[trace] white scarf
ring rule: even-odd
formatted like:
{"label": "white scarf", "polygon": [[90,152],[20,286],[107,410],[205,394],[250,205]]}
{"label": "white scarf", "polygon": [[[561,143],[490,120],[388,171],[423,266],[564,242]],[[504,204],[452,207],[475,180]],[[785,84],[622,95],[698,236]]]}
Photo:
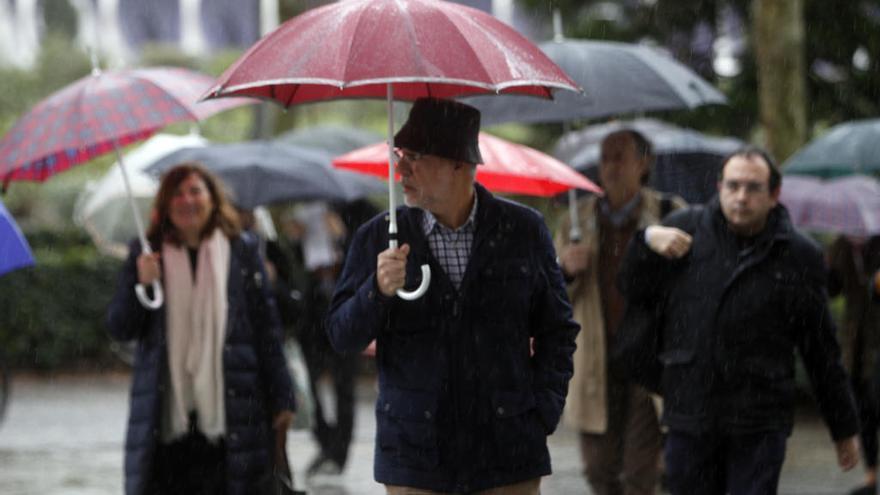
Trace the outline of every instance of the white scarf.
{"label": "white scarf", "polygon": [[226,427],[225,418],[223,362],[222,355],[226,332],[228,304],[227,297],[227,283],[229,271],[230,242],[219,228],[210,237],[202,241],[198,250],[195,281],[193,281],[190,259],[186,247],[164,243],[162,249],[164,287],[166,294],[166,322],[168,359],[170,374],[170,393],[164,397],[164,420],[162,424],[162,438],[166,443],[188,433],[189,412],[197,412],[199,430],[212,441],[224,436]]}

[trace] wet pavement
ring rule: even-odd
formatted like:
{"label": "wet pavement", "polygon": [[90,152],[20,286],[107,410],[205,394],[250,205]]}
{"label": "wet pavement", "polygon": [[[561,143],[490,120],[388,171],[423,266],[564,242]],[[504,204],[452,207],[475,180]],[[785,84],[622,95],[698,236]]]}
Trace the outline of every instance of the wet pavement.
{"label": "wet pavement", "polygon": [[[0,426],[0,495],[114,495],[122,493],[122,449],[127,411],[128,376],[123,375],[46,379],[20,377],[13,382],[13,395],[7,416]],[[782,475],[780,493],[795,495],[836,495],[845,493],[861,481],[861,468],[842,474],[836,466],[835,454],[827,432],[811,407],[805,407],[798,415],[795,431],[789,441],[787,459]],[[372,478],[372,454],[375,423],[372,410],[376,390],[370,381],[363,379],[358,389],[358,406],[355,435],[350,462],[343,476],[304,479],[301,474],[317,451],[307,431],[291,431],[288,442],[289,456],[296,472],[298,486],[307,488],[310,495],[379,495],[385,492]],[[580,463],[575,433],[563,427],[549,439],[555,473],[542,481],[542,493],[546,495],[589,494],[580,472]]]}

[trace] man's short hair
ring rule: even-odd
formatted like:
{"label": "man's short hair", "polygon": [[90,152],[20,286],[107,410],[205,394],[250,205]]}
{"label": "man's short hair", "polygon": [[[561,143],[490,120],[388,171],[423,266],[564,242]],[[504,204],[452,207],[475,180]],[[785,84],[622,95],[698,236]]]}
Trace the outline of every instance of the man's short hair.
{"label": "man's short hair", "polygon": [[777,190],[781,186],[782,178],[781,173],[776,163],[771,154],[762,148],[750,145],[741,148],[727,155],[722,163],[718,178],[720,182],[723,178],[724,170],[726,166],[733,158],[740,157],[751,160],[758,158],[763,159],[767,165],[770,173],[768,184],[770,192]]}
{"label": "man's short hair", "polygon": [[614,131],[605,136],[602,141],[603,142],[619,135],[630,136],[635,146],[637,156],[648,160],[648,166],[642,177],[641,183],[644,185],[648,183],[650,179],[651,171],[654,162],[653,145],[640,131],[632,128],[626,128]]}

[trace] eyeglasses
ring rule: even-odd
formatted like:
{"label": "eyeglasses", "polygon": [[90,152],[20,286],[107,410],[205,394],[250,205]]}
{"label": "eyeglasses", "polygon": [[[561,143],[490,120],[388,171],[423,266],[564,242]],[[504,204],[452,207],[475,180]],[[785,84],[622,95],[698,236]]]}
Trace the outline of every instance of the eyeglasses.
{"label": "eyeglasses", "polygon": [[408,151],[398,148],[394,148],[394,154],[396,157],[398,162],[405,160],[408,162],[413,163],[419,161],[424,155],[421,153]]}
{"label": "eyeglasses", "polygon": [[744,189],[748,195],[763,193],[768,188],[767,184],[759,182],[749,181],[723,180],[722,183],[722,187],[728,192],[735,194],[741,189]]}

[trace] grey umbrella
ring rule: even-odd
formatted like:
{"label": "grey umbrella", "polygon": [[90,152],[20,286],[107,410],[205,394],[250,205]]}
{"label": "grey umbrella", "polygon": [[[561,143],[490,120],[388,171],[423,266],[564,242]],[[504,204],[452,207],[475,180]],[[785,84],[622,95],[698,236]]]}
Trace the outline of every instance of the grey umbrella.
{"label": "grey umbrella", "polygon": [[335,157],[346,153],[375,143],[384,139],[381,134],[363,129],[354,127],[339,125],[321,125],[310,127],[294,129],[278,136],[276,140],[280,142],[321,149],[326,151]]}
{"label": "grey umbrella", "polygon": [[257,206],[276,202],[319,199],[348,201],[370,195],[384,193],[386,189],[384,182],[354,173],[336,170],[331,167],[332,156],[328,153],[317,149],[268,141],[250,141],[241,143],[215,144],[202,147],[185,148],[166,156],[144,169],[149,174],[158,175],[179,163],[194,161],[202,164],[222,179],[230,190],[233,202],[241,208],[251,209]]}
{"label": "grey umbrella", "polygon": [[651,185],[658,190],[677,194],[690,203],[703,203],[715,194],[717,178],[723,158],[745,144],[737,138],[710,136],[691,129],[683,128],[655,119],[642,118],[629,121],[618,121],[590,126],[580,130],[564,134],[557,143],[554,149],[555,156],[595,181],[597,180],[601,141],[609,134],[620,129],[634,129],[643,134],[652,144],[656,158],[651,177]]}
{"label": "grey umbrella", "polygon": [[557,92],[552,101],[543,101],[532,98],[513,96],[470,97],[462,100],[481,109],[483,125],[511,122],[535,123],[593,119],[612,115],[689,108],[710,104],[725,104],[726,100],[723,94],[683,64],[653,48],[629,43],[565,39],[540,43],[540,48],[584,89],[583,93]]}
{"label": "grey umbrella", "polygon": [[783,168],[786,174],[814,175],[824,177],[832,177],[844,175],[880,173],[880,119],[868,119],[843,123],[833,127],[826,133],[811,142],[786,161]]}

